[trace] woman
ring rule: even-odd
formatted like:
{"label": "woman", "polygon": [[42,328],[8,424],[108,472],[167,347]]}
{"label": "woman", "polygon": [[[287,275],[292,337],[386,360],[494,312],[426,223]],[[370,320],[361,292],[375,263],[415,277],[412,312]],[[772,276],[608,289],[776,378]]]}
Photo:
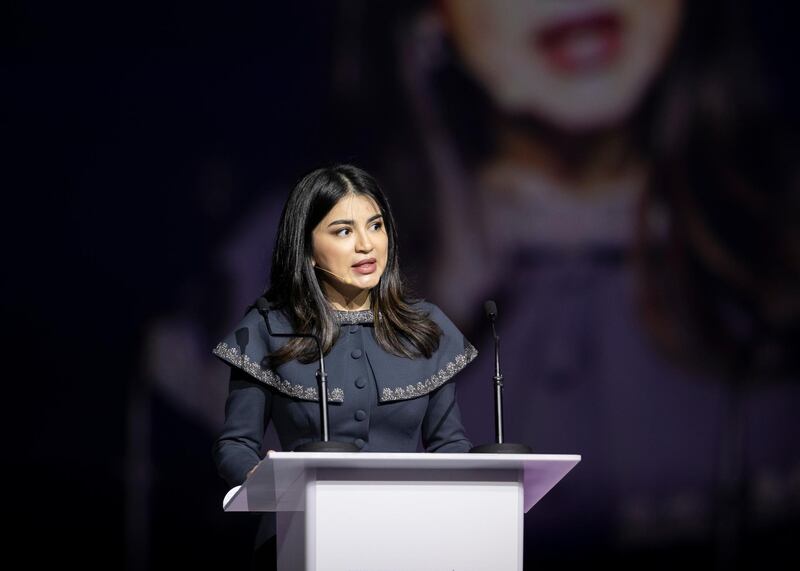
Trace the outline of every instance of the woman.
{"label": "woman", "polygon": [[[270,285],[264,295],[272,307],[268,314],[271,331],[314,333],[322,344],[328,378],[330,440],[352,442],[362,451],[415,452],[420,441],[427,452],[467,452],[471,447],[462,425],[453,382],[447,382],[477,355],[477,351],[434,304],[410,300],[400,276],[397,249],[397,232],[388,203],[376,181],[367,173],[351,165],[317,169],[303,178],[290,194],[282,213],[272,261]],[[320,431],[316,376],[318,352],[312,338],[271,337],[260,313],[251,307],[239,325],[214,349],[214,354],[232,367],[224,427],[214,446],[214,457],[220,476],[232,487],[245,481],[260,461],[263,435],[269,422],[273,422],[284,451],[319,438]],[[274,534],[274,519],[262,524],[261,538]]]}

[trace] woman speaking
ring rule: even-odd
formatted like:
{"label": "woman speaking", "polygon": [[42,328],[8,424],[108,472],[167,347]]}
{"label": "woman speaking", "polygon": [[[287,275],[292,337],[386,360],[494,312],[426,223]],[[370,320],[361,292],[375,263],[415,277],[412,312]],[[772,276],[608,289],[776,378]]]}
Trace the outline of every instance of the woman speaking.
{"label": "woman speaking", "polygon": [[[387,200],[376,181],[366,172],[349,164],[315,170],[304,177],[290,193],[282,213],[271,265],[270,285],[264,295],[269,304],[269,330],[254,304],[242,320],[214,349],[214,354],[232,367],[223,429],[215,443],[213,455],[220,476],[231,486],[242,484],[262,458],[262,440],[269,422],[273,423],[283,449],[289,451],[319,438],[320,425],[317,382],[318,350],[313,338],[272,336],[270,332],[314,334],[321,342],[328,378],[330,440],[353,443],[361,451],[416,452],[420,443],[426,452],[468,452],[471,446],[462,424],[452,377],[477,356],[477,351],[435,304],[409,299],[400,275],[397,247],[397,232]],[[259,532],[260,542],[274,534],[274,518]]]}

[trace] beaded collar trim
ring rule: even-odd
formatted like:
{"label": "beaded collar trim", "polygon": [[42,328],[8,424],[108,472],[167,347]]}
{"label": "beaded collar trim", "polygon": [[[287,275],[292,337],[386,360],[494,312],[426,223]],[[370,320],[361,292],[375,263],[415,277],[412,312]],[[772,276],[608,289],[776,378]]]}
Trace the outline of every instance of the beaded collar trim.
{"label": "beaded collar trim", "polygon": [[374,312],[370,309],[365,310],[349,311],[334,310],[332,313],[335,321],[341,325],[348,325],[370,323],[371,325],[374,321]]}
{"label": "beaded collar trim", "polygon": [[[222,341],[214,348],[213,353],[228,363],[241,369],[260,381],[286,395],[303,400],[319,401],[317,387],[309,387],[294,383],[282,378],[271,369],[263,367],[249,358],[248,354],[243,355],[238,347],[231,347]],[[332,402],[343,402],[344,396],[344,389],[338,388],[328,389],[328,400]]]}
{"label": "beaded collar trim", "polygon": [[385,402],[410,399],[418,397],[431,392],[444,384],[474,359],[476,358],[478,353],[474,346],[465,341],[465,347],[463,352],[455,356],[453,360],[449,362],[433,375],[414,384],[410,384],[404,387],[389,388],[389,387],[384,388],[380,395],[380,401]]}
{"label": "beaded collar trim", "polygon": [[[231,347],[223,342],[217,345],[213,353],[230,364],[240,368],[252,376],[282,393],[295,398],[312,401],[319,401],[316,387],[308,387],[294,383],[280,377],[272,370],[252,361],[247,355],[242,355],[238,347]],[[428,393],[443,385],[477,356],[477,350],[467,341],[463,352],[455,356],[453,360],[444,365],[438,372],[427,378],[404,387],[384,388],[378,399],[383,402],[411,399]],[[344,391],[339,387],[328,390],[328,399],[332,402],[344,402]]]}

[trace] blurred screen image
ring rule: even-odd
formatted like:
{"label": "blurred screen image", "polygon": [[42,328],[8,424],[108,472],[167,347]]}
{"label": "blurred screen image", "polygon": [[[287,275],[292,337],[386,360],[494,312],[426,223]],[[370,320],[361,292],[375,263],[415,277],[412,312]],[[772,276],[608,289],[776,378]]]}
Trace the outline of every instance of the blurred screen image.
{"label": "blurred screen image", "polygon": [[[443,0],[436,2],[343,2],[219,9],[181,5],[137,17],[114,13],[119,32],[90,24],[100,17],[72,12],[65,20],[97,42],[73,46],[57,14],[21,8],[4,67],[14,86],[14,151],[26,155],[11,174],[20,208],[36,212],[38,188],[53,193],[39,251],[56,251],[60,261],[45,272],[33,262],[47,257],[15,253],[9,263],[36,277],[33,290],[10,281],[5,320],[22,333],[35,331],[54,347],[45,364],[71,363],[88,342],[98,361],[54,390],[52,424],[8,466],[14,471],[31,462],[42,474],[56,461],[79,456],[69,480],[84,490],[86,473],[110,480],[113,560],[135,569],[204,562],[247,566],[256,519],[220,511],[225,488],[214,472],[209,449],[224,416],[228,369],[210,351],[264,290],[281,207],[300,174],[318,166],[347,161],[372,171],[390,198],[400,235],[400,257],[415,295],[439,305],[480,351],[478,359],[455,380],[467,434],[475,444],[493,442],[493,338],[482,305],[497,302],[506,440],[530,445],[535,453],[582,454],[582,462],[525,516],[525,568],[607,563],[621,567],[791,568],[800,517],[800,351],[800,205],[798,201],[796,80],[789,68],[798,43],[783,35],[790,20],[777,3],[664,0]],[[78,442],[98,442],[111,456],[65,451],[47,457],[53,426],[72,426]],[[70,301],[63,319],[51,322],[42,300],[59,293]],[[75,407],[115,429],[98,436],[98,423],[73,419]],[[139,38],[138,27],[153,33],[153,45]],[[265,448],[281,448],[270,428]],[[36,516],[19,516],[33,529],[41,525]],[[64,535],[59,550],[69,552],[74,543]],[[62,288],[47,276],[70,276]]]}

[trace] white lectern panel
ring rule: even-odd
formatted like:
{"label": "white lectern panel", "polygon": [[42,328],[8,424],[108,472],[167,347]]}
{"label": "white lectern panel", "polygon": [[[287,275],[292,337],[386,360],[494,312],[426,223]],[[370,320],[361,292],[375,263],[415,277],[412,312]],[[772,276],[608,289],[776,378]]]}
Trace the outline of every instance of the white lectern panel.
{"label": "white lectern panel", "polygon": [[355,560],[359,568],[374,571],[395,571],[399,569],[514,571],[522,568],[522,546],[519,532],[522,515],[522,488],[519,482],[490,483],[480,482],[374,482],[362,483],[332,480],[318,482],[315,493],[316,513],[315,548],[316,560],[309,568],[328,571],[352,571]]}

